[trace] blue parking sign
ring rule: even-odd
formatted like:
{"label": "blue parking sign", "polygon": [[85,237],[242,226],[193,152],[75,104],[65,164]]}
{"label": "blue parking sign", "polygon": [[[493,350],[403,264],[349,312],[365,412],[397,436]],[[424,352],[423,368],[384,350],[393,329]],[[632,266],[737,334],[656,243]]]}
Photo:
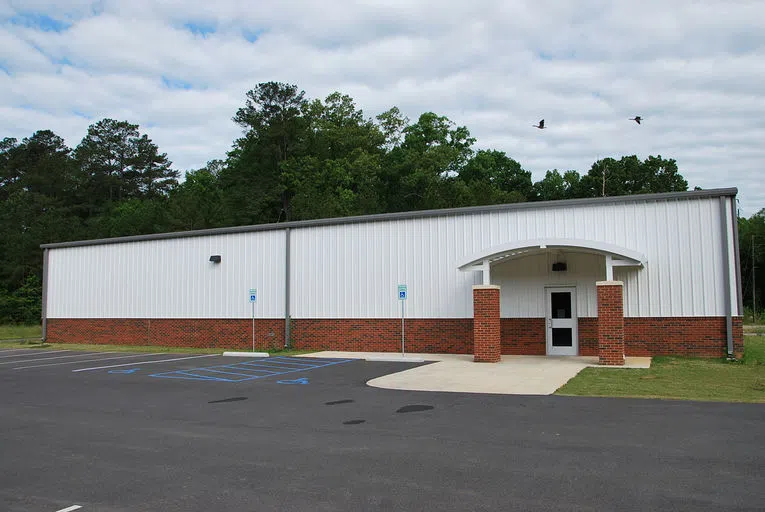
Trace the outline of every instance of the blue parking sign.
{"label": "blue parking sign", "polygon": [[406,300],[407,298],[407,285],[398,285],[398,296],[399,300]]}
{"label": "blue parking sign", "polygon": [[255,289],[250,289],[249,292],[249,300],[251,303],[255,303],[257,300],[257,290]]}

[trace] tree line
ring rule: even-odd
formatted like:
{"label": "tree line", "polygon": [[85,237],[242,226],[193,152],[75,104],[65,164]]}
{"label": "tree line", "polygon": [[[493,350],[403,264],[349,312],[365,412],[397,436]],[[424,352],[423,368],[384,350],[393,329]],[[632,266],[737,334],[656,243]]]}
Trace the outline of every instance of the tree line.
{"label": "tree line", "polygon": [[[71,148],[51,130],[41,130],[24,139],[3,138],[0,147],[0,322],[38,323],[40,316],[42,256],[38,245],[42,243],[321,218],[439,208],[688,190],[688,186],[674,160],[652,155],[642,161],[634,155],[597,160],[584,174],[574,170],[548,170],[544,178],[534,183],[531,173],[504,151],[477,148],[468,128],[457,125],[446,117],[428,111],[412,122],[396,106],[372,118],[365,116],[350,96],[336,92],[323,99],[310,99],[295,85],[266,81],[247,92],[244,105],[235,112],[232,120],[243,130],[224,158],[209,161],[203,168],[187,171],[182,181],[179,172],[137,124],[106,118],[90,126],[78,146]],[[762,212],[742,224],[742,254],[747,233],[761,229]]]}

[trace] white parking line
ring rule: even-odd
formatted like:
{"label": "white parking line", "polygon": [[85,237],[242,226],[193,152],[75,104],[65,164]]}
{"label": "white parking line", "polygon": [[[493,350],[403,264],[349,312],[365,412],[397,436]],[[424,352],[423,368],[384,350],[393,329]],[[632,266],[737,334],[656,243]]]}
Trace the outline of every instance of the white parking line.
{"label": "white parking line", "polygon": [[37,358],[28,359],[20,360],[16,360],[0,362],[0,365],[19,364],[41,361],[49,360],[62,359],[67,358],[80,357],[92,355],[103,353],[107,354],[115,352],[85,352],[71,355]]}
{"label": "white parking line", "polygon": [[72,364],[76,364],[88,362],[92,362],[108,360],[121,359],[133,357],[137,357],[157,355],[165,354],[164,351],[163,353],[141,354],[133,354],[125,356],[82,360],[69,361],[65,362],[51,363],[39,365],[35,365],[12,368],[16,370],[34,368],[41,367],[61,365]]}
{"label": "white parking line", "polygon": [[46,354],[53,352],[59,353],[60,352],[70,352],[70,350],[40,350],[38,349],[31,353],[30,352],[26,352],[18,354],[6,355],[0,356],[0,358],[5,358],[22,357],[35,355]]}
{"label": "white parking line", "polygon": [[56,511],[57,512],[72,512],[81,508],[82,508],[82,506],[76,505],[72,505],[72,506]]}
{"label": "white parking line", "polygon": [[[151,364],[165,362],[177,361],[200,358],[209,357],[216,357],[221,355],[219,354],[208,354],[206,355],[201,355],[188,357],[168,359],[158,360],[154,360],[131,363],[113,365],[89,368],[80,369],[72,370],[72,372],[78,372],[111,368],[118,367],[135,365],[140,364]],[[148,354],[151,355],[157,355],[155,354]]]}
{"label": "white parking line", "polygon": [[0,353],[8,353],[22,351],[51,351],[49,350],[42,350],[38,348],[18,348],[16,349],[0,349]]}

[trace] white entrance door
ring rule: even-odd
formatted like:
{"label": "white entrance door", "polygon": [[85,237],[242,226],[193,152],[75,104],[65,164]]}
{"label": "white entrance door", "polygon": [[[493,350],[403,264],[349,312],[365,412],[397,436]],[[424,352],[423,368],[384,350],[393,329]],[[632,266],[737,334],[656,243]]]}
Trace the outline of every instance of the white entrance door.
{"label": "white entrance door", "polygon": [[546,342],[548,355],[578,355],[578,342],[576,300],[576,287],[556,287],[554,288],[546,288]]}

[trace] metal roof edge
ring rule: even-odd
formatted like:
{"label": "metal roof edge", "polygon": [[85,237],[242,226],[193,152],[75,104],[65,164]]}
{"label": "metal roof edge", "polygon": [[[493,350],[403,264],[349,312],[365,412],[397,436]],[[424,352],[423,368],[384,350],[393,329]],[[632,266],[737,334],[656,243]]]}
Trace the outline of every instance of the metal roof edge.
{"label": "metal roof edge", "polygon": [[405,220],[441,216],[466,215],[490,212],[535,209],[570,207],[598,204],[641,202],[649,202],[678,199],[692,199],[729,196],[736,196],[738,192],[737,187],[715,189],[634,195],[513,203],[504,204],[401,212],[287,222],[218,228],[190,231],[184,231],[88,240],[41,244],[41,249],[49,249],[135,242],[157,240],[276,230],[284,229],[398,220]]}

